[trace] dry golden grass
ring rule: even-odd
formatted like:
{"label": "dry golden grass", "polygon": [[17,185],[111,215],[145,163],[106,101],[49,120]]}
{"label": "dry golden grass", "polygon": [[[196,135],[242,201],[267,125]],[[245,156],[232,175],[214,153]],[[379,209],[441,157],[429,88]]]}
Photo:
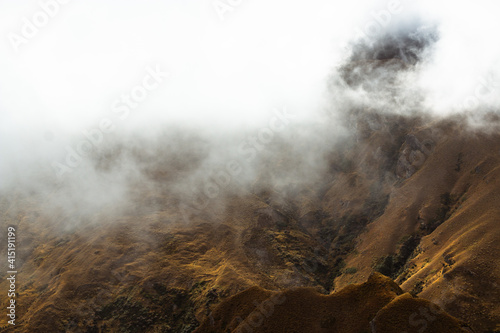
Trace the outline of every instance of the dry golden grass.
{"label": "dry golden grass", "polygon": [[[500,265],[500,229],[497,222],[500,212],[500,136],[462,132],[460,121],[425,124],[419,119],[382,118],[376,131],[360,125],[364,132],[345,152],[334,151],[329,157],[330,169],[322,184],[312,184],[283,198],[270,195],[272,190],[255,193],[239,191],[220,198],[224,205],[214,204],[186,224],[175,203],[179,199],[167,194],[163,196],[135,189],[137,197],[134,206],[120,216],[97,213],[94,223],[68,232],[59,231],[65,222],[62,214],[47,214],[39,202],[16,197],[1,199],[3,225],[15,222],[19,227],[19,254],[22,264],[18,276],[19,306],[17,332],[137,332],[192,332],[201,323],[198,333],[236,331],[255,309],[255,304],[277,295],[287,299],[274,307],[274,312],[253,332],[371,332],[370,321],[374,323],[376,332],[417,331],[408,318],[422,307],[436,309],[429,301],[480,331],[494,329],[500,320]],[[422,240],[394,274],[399,285],[379,275],[372,275],[377,258],[400,253],[404,237],[414,234]],[[461,332],[459,321],[442,312],[433,315],[440,319],[428,323],[428,332]],[[432,142],[423,162],[416,152],[410,164],[404,165],[397,162],[415,152],[415,138],[420,142]],[[7,283],[2,274],[0,293],[6,295]],[[406,296],[402,291],[416,293],[427,301]],[[1,316],[0,326],[6,326],[6,317]],[[10,209],[14,201],[22,210]],[[1,308],[7,306],[2,296]]]}

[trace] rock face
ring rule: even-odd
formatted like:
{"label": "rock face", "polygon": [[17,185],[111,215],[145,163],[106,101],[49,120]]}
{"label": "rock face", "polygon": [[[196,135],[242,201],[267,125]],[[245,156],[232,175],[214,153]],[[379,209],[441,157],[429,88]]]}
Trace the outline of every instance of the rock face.
{"label": "rock face", "polygon": [[378,273],[373,273],[366,283],[351,285],[333,294],[324,295],[311,288],[299,288],[278,292],[267,291],[257,287],[251,288],[223,301],[194,333],[241,332],[268,333],[272,332],[323,333],[331,332],[346,333],[368,332],[377,333],[408,332],[457,333],[467,332],[459,321],[447,314],[437,306],[428,301],[415,298],[401,290],[394,281]]}
{"label": "rock face", "polygon": [[426,139],[421,143],[418,138],[413,135],[408,135],[402,147],[402,151],[399,157],[398,162],[396,169],[396,175],[401,179],[407,179],[411,177],[425,162],[426,158],[431,155],[434,143],[431,139]]}

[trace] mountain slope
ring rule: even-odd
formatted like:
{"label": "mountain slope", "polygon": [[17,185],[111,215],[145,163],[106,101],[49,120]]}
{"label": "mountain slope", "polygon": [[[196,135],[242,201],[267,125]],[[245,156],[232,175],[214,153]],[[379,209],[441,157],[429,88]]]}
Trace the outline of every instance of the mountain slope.
{"label": "mountain slope", "polygon": [[[178,209],[181,200],[175,193],[158,191],[136,184],[130,188],[131,203],[122,210],[105,207],[88,216],[73,228],[63,230],[69,219],[64,212],[47,209],[47,199],[34,194],[14,193],[4,194],[0,203],[3,215],[2,228],[11,223],[19,230],[18,319],[17,330],[21,332],[135,332],[139,331],[192,332],[201,324],[200,333],[214,320],[219,327],[236,329],[234,318],[246,316],[255,305],[245,303],[246,292],[260,301],[282,290],[289,298],[275,314],[290,319],[281,324],[321,330],[340,325],[318,316],[317,308],[336,314],[344,303],[357,308],[376,304],[365,312],[366,318],[359,322],[355,311],[338,320],[345,329],[366,329],[366,323],[372,321],[376,331],[390,332],[386,325],[401,327],[408,321],[390,322],[392,310],[406,315],[427,302],[373,287],[349,287],[351,283],[363,283],[375,270],[396,279],[402,290],[431,301],[452,315],[469,324],[478,332],[494,332],[499,321],[498,292],[500,273],[494,264],[500,254],[498,220],[499,194],[500,136],[495,131],[488,134],[463,130],[463,120],[430,121],[426,118],[397,116],[367,111],[351,115],[357,134],[333,145],[325,157],[327,167],[319,179],[307,184],[292,182],[278,189],[264,177],[257,178],[251,187],[235,187],[210,202],[206,209],[189,211],[190,222],[185,221],[186,212]],[[163,183],[165,174],[174,179],[166,164],[150,165],[152,179]],[[265,168],[279,174],[285,156],[275,155]],[[308,300],[307,320],[299,324],[294,318],[305,308],[298,305],[302,296]],[[9,289],[3,273],[0,285],[2,294]],[[444,319],[428,325],[438,332]],[[7,332],[6,319],[2,318],[3,331]],[[386,285],[397,286],[377,275]],[[382,298],[369,298],[373,294],[382,293]],[[278,319],[272,319],[268,325],[278,325]]]}
{"label": "mountain slope", "polygon": [[429,332],[469,332],[461,327],[461,323],[427,301],[412,298],[409,294],[405,294],[393,281],[378,273],[373,273],[365,284],[351,285],[335,293],[328,295],[322,295],[310,288],[297,288],[278,293],[252,288],[227,299],[216,308],[211,317],[205,320],[194,333],[237,332],[309,332],[313,333],[330,332],[352,333],[359,332],[400,332],[405,329],[412,330],[425,328]]}

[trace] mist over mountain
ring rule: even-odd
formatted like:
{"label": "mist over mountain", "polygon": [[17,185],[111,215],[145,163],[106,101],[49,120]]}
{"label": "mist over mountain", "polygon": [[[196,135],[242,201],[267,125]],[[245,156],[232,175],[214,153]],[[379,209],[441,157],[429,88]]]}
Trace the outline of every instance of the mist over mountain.
{"label": "mist over mountain", "polygon": [[[500,156],[499,46],[492,42],[498,29],[494,1],[475,4],[396,1],[352,4],[322,1],[284,3],[165,3],[61,2],[56,0],[35,4],[0,3],[0,31],[6,35],[0,59],[0,206],[3,230],[14,225],[18,233],[18,330],[25,332],[274,332],[283,329],[305,332],[415,332],[424,327],[429,332],[496,332],[499,328],[498,285],[500,273],[494,265],[498,254],[498,183]],[[37,19],[43,11],[51,20],[44,26]],[[13,329],[3,318],[1,332]],[[478,275],[489,282],[478,284]],[[4,280],[0,290],[10,288]]]}
{"label": "mist over mountain", "polygon": [[[134,88],[111,103],[111,109],[85,127],[75,126],[58,133],[38,127],[27,130],[33,119],[26,118],[23,123],[17,123],[18,130],[13,134],[14,127],[2,132],[5,136],[4,185],[10,192],[13,186],[18,191],[28,190],[46,194],[47,187],[53,189],[55,200],[50,200],[50,206],[69,206],[69,214],[76,209],[83,214],[109,206],[127,206],[126,202],[131,199],[129,189],[139,184],[175,193],[191,208],[204,207],[211,197],[227,191],[247,190],[259,179],[266,178],[266,186],[279,187],[298,181],[303,187],[321,179],[328,167],[327,154],[349,137],[356,135],[358,123],[369,121],[378,113],[438,119],[443,116],[425,102],[430,97],[418,82],[432,69],[432,62],[439,57],[440,33],[439,24],[434,21],[426,21],[408,12],[400,13],[404,8],[402,3],[397,16],[382,8],[372,20],[378,24],[379,33],[352,41],[336,57],[343,60],[337,66],[324,69],[328,84],[317,90],[324,91],[320,101],[305,108],[291,103],[276,104],[267,110],[250,110],[249,115],[259,113],[251,122],[235,123],[216,112],[211,112],[219,123],[198,124],[195,117],[190,120],[170,119],[169,111],[135,110],[141,103],[129,101]],[[481,90],[480,98],[472,114],[452,109],[450,117],[465,117],[481,128],[488,126],[485,114],[492,115],[498,113],[485,104],[493,94],[494,83],[482,86],[480,82],[477,90]],[[155,89],[147,94],[172,94],[162,84],[169,85],[172,75],[160,66],[146,67],[144,80],[155,82]],[[197,97],[197,91],[190,88],[185,96]],[[159,185],[153,175],[162,174],[164,182]],[[281,163],[278,173],[268,166]],[[381,16],[388,21],[377,21]]]}

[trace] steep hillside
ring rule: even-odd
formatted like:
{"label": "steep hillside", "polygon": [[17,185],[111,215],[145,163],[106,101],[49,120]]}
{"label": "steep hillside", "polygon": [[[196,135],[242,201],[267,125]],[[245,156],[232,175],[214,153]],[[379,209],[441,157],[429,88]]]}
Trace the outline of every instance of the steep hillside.
{"label": "steep hillside", "polygon": [[[118,214],[105,207],[72,229],[63,230],[67,217],[64,212],[46,211],[43,200],[33,194],[12,194],[1,197],[2,226],[15,225],[18,231],[18,318],[16,329],[20,332],[193,332],[215,332],[236,331],[245,325],[257,302],[276,297],[275,311],[254,332],[276,332],[279,328],[291,332],[363,332],[387,332],[416,329],[423,326],[407,319],[422,307],[437,309],[430,301],[479,332],[492,332],[500,328],[499,295],[500,272],[495,264],[500,253],[498,220],[499,210],[500,134],[465,131],[461,120],[430,122],[424,119],[369,113],[356,121],[358,134],[333,147],[326,157],[329,167],[322,180],[305,186],[291,183],[280,192],[259,178],[250,188],[232,189],[217,199],[223,206],[214,204],[201,211],[189,212],[190,222],[185,219],[186,212],[178,209],[179,198],[170,193],[152,191],[146,187],[135,186],[130,190],[134,203]],[[440,318],[428,323],[429,332],[458,332],[467,327],[438,310],[429,316]],[[399,286],[380,275],[371,275],[375,270],[395,279]],[[8,290],[4,272],[0,285],[2,294]],[[272,169],[279,174],[281,159],[277,158]],[[160,164],[152,176],[162,175]],[[7,333],[5,317],[0,322]]]}
{"label": "steep hillside", "polygon": [[[492,327],[499,322],[500,308],[498,302],[500,291],[496,285],[500,272],[494,263],[499,253],[494,240],[500,237],[498,225],[499,207],[500,146],[497,135],[461,132],[460,122],[443,128],[437,127],[434,133],[424,129],[416,129],[401,147],[397,168],[399,179],[392,191],[384,214],[370,224],[365,231],[357,240],[356,251],[347,256],[345,265],[359,269],[355,274],[339,276],[335,282],[337,288],[356,281],[362,281],[374,268],[396,279],[405,290],[413,292],[433,301],[481,328]],[[412,154],[419,157],[411,164]],[[429,142],[429,148],[417,143]]]}

